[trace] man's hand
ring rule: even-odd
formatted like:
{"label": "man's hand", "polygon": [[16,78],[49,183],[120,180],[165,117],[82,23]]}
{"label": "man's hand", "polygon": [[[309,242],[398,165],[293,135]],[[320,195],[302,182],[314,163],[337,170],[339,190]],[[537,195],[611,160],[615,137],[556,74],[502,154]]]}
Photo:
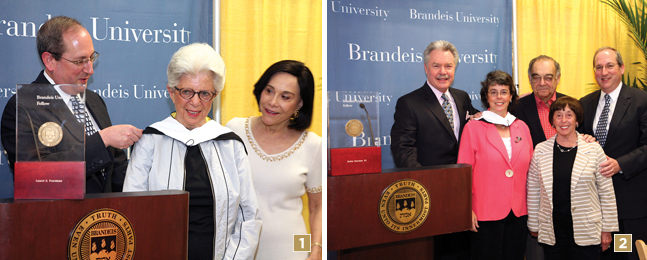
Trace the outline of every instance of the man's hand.
{"label": "man's hand", "polygon": [[611,177],[620,171],[621,169],[617,161],[614,159],[607,156],[607,160],[604,162],[600,164],[600,173],[605,177]]}
{"label": "man's hand", "polygon": [[609,249],[611,241],[612,241],[610,232],[601,232],[601,245],[602,251]]}
{"label": "man's hand", "polygon": [[591,143],[596,142],[596,138],[594,136],[586,134],[581,134],[583,141],[587,143]]}
{"label": "man's hand", "polygon": [[479,119],[481,116],[482,118],[482,112],[478,112],[473,115],[469,116],[467,121]]}
{"label": "man's hand", "polygon": [[139,140],[142,135],[143,130],[137,128],[131,125],[114,125],[104,129],[98,132],[107,148],[109,146],[121,149],[125,149],[129,147]]}

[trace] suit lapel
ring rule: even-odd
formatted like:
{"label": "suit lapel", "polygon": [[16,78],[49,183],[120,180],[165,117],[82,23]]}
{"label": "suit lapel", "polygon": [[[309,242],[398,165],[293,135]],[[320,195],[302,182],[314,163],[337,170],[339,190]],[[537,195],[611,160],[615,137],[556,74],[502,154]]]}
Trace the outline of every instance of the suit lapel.
{"label": "suit lapel", "polygon": [[[524,148],[526,142],[520,142],[522,141],[517,142],[517,140],[521,140],[521,138],[519,128],[519,124],[514,124],[510,126],[510,133],[512,152],[511,160],[511,165],[514,165],[515,162],[519,156],[520,152],[525,149]],[[519,139],[516,138],[519,137]],[[518,120],[520,119],[515,119]]]}
{"label": "suit lapel", "polygon": [[[57,118],[61,122],[61,126],[65,127],[72,135],[75,138],[79,141],[81,141],[79,138],[84,136],[82,132],[83,128],[69,109],[65,103],[61,100],[53,100],[52,103],[56,102],[58,104],[55,106],[48,106],[44,109]],[[44,69],[32,84],[51,84],[44,75]],[[43,89],[50,95],[58,95],[58,92],[52,87],[48,87]],[[52,107],[56,107],[56,109],[52,109]]]}
{"label": "suit lapel", "polygon": [[541,125],[541,120],[540,122],[537,106],[535,100],[534,94],[530,94],[532,98],[531,97],[531,102],[528,102],[524,107],[524,111],[529,114],[527,118],[528,122],[525,122],[529,125],[529,129],[530,128],[539,133],[539,132],[543,133],[543,129]]}
{"label": "suit lapel", "polygon": [[464,100],[459,99],[454,89],[450,87],[448,90],[451,94],[456,105],[456,111],[457,111],[460,123],[459,127],[461,127],[465,125],[466,121],[467,111],[463,108],[468,107],[464,104]]}
{"label": "suit lapel", "polygon": [[[490,123],[487,123],[487,128],[486,137],[489,143],[500,153],[502,157],[508,159],[508,154],[502,139],[495,125]],[[506,160],[506,163],[507,161],[510,167],[510,160]]]}
{"label": "suit lapel", "polygon": [[607,136],[607,141],[612,137],[619,125],[627,109],[631,103],[631,97],[626,90],[627,86],[623,83],[622,88],[619,94],[611,121],[609,125],[609,128]]}
{"label": "suit lapel", "polygon": [[582,137],[578,135],[577,143],[578,147],[576,157],[573,166],[572,174],[571,179],[571,194],[573,194],[575,190],[577,183],[583,172],[584,168],[583,166],[587,165],[589,159],[586,155],[590,152],[589,146],[585,144],[585,142],[580,138]]}
{"label": "suit lapel", "polygon": [[425,94],[425,98],[429,101],[425,102],[425,104],[430,111],[443,125],[446,130],[456,139],[456,138],[442,107],[432,90],[431,90],[429,85],[425,83],[426,84],[422,87],[426,89]]}
{"label": "suit lapel", "polygon": [[[548,199],[549,197],[552,201],[553,195],[553,171],[552,173],[553,165],[553,153],[551,149],[542,149],[539,164],[540,171],[542,176],[541,177]],[[542,146],[542,148],[549,147],[554,147],[555,137],[554,136],[547,140],[547,146]]]}
{"label": "suit lapel", "polygon": [[97,105],[100,101],[94,99],[93,95],[88,95],[89,90],[86,89],[86,101],[85,105],[87,108],[90,114],[94,119],[94,120],[97,124],[96,128],[99,130],[103,129],[108,124],[104,121],[105,117],[103,116],[97,116],[97,115],[101,110]]}
{"label": "suit lapel", "polygon": [[584,115],[584,122],[586,122],[584,126],[584,133],[588,132],[594,134],[595,130],[593,124],[596,111],[599,102],[601,90],[597,90],[591,99],[586,103],[582,104],[584,109],[584,111],[588,111],[589,112]]}

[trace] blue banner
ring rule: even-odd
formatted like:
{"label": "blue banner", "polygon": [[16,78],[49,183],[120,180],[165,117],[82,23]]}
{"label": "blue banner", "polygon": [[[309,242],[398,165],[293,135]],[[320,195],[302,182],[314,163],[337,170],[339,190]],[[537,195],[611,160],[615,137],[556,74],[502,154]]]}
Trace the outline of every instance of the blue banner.
{"label": "blue banner", "polygon": [[[36,48],[36,34],[41,25],[50,18],[63,15],[77,19],[91,33],[95,50],[101,54],[94,66],[94,74],[88,82],[88,90],[98,93],[106,102],[113,124],[131,124],[139,128],[143,128],[168,116],[175,109],[166,90],[167,79],[166,69],[172,54],[182,46],[196,42],[205,42],[212,45],[213,18],[213,2],[209,0],[171,1],[154,2],[142,0],[86,1],[63,0],[59,1],[22,1],[0,0],[0,45],[4,49],[0,54],[1,74],[0,99],[0,106],[3,110],[8,99],[16,92],[16,84],[32,83],[44,67],[41,63]],[[5,155],[0,158],[0,198],[13,197],[13,187],[12,178]]]}
{"label": "blue banner", "polygon": [[[467,91],[475,108],[482,109],[480,98],[480,83],[490,71],[498,69],[512,74],[512,0],[471,1],[465,0],[443,1],[439,0],[427,1],[361,1],[335,0],[327,2],[328,91],[369,91],[378,92],[377,98],[368,102],[379,102],[380,136],[375,138],[382,147],[382,168],[395,168],[390,149],[391,139],[390,134],[396,102],[399,97],[423,86],[426,80],[423,61],[423,52],[428,44],[437,40],[447,40],[455,45],[459,53],[459,62],[452,87]],[[356,140],[352,142],[358,146],[371,144],[368,140]],[[330,132],[330,136],[347,134],[344,132]],[[369,135],[361,135],[355,138],[370,139]]]}

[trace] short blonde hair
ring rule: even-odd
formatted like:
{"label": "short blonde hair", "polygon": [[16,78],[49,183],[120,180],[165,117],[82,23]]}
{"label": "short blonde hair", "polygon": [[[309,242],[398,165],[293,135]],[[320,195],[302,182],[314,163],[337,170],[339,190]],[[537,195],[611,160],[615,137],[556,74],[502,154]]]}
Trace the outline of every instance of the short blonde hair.
{"label": "short blonde hair", "polygon": [[173,55],[167,69],[168,85],[170,87],[176,87],[178,84],[181,77],[186,74],[193,75],[197,75],[201,73],[208,72],[212,73],[213,77],[213,86],[216,93],[220,93],[224,86],[226,69],[224,62],[219,54],[209,45],[205,43],[194,43],[182,47]]}

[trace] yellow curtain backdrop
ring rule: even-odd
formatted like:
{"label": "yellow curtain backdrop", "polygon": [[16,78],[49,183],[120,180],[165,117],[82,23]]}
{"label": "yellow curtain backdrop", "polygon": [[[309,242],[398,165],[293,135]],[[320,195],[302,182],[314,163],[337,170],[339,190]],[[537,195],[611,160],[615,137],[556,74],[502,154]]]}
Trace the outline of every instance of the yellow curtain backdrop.
{"label": "yellow curtain backdrop", "polygon": [[615,12],[608,6],[597,0],[517,0],[519,75],[520,93],[527,93],[532,91],[527,74],[528,64],[531,59],[542,54],[550,56],[559,62],[561,67],[561,79],[556,91],[576,98],[580,98],[593,91],[598,89],[593,72],[593,56],[598,47],[609,46],[615,48],[621,53],[625,66],[625,75],[630,74],[632,78],[636,76],[639,65],[630,65],[635,62],[645,62],[641,53],[627,34],[628,31]]}
{"label": "yellow curtain backdrop", "polygon": [[[249,0],[245,1],[221,1],[221,53],[227,68],[225,87],[221,95],[222,103],[221,107],[223,125],[234,117],[247,117],[260,115],[256,101],[252,92],[253,86],[267,68],[277,61],[289,59],[302,61],[309,67],[315,79],[316,88],[313,121],[309,130],[320,136],[322,135],[322,1],[262,0]],[[304,195],[304,217],[308,224],[307,205],[307,199]]]}

